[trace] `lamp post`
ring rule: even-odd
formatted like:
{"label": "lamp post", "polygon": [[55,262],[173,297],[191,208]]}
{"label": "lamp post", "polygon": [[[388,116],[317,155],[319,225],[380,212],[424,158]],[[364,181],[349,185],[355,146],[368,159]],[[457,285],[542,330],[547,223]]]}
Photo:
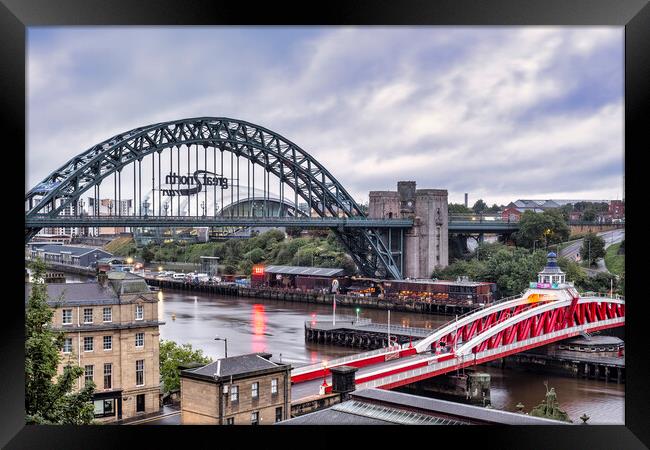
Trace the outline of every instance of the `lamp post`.
{"label": "lamp post", "polygon": [[225,345],[225,358],[227,358],[227,338],[223,338],[218,336],[213,339],[215,340],[223,340]]}
{"label": "lamp post", "polygon": [[356,320],[358,324],[359,321],[359,316],[360,308],[356,308]]}

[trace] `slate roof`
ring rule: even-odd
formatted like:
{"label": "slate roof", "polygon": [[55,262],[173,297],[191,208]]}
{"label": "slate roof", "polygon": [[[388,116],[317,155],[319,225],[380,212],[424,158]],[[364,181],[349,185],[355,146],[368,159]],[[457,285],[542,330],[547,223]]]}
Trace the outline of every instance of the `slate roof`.
{"label": "slate roof", "polygon": [[352,400],[383,402],[383,405],[389,404],[394,408],[404,407],[409,409],[416,408],[421,411],[428,411],[432,414],[443,417],[465,419],[475,423],[479,422],[486,423],[517,425],[534,425],[547,424],[560,425],[569,423],[516,413],[463,404],[459,403],[386,390],[373,388],[351,392]]}
{"label": "slate roof", "polygon": [[327,276],[336,276],[343,273],[344,270],[340,268],[324,268],[308,267],[292,266],[270,265],[263,268],[266,273],[288,274],[295,275]]}
{"label": "slate roof", "polygon": [[[62,304],[71,306],[86,305],[102,305],[115,304],[119,303],[118,296],[109,284],[103,286],[96,282],[88,282],[84,283],[56,283],[46,284],[49,300],[47,305],[54,306],[58,303],[58,299],[61,294],[64,294]],[[26,302],[31,292],[32,287],[32,283],[25,283],[25,300]]]}
{"label": "slate roof", "polygon": [[100,252],[107,255],[112,256],[112,254],[103,250],[99,248],[89,247],[79,247],[56,244],[49,244],[36,249],[38,251],[43,251],[46,253],[62,254],[63,253],[70,254],[73,256],[82,256],[89,253],[96,252]]}
{"label": "slate roof", "polygon": [[269,360],[272,354],[266,353],[254,353],[219,359],[207,365],[194,369],[187,369],[182,372],[193,373],[199,375],[211,377],[227,377],[246,374],[252,372],[262,370],[284,367],[285,365],[277,364]]}

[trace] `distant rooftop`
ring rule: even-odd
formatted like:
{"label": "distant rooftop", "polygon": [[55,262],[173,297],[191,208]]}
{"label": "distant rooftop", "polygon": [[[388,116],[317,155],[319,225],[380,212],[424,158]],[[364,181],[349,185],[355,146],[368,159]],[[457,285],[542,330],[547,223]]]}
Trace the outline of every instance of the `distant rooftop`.
{"label": "distant rooftop", "polygon": [[341,274],[345,271],[340,268],[324,268],[310,267],[292,266],[270,265],[264,268],[265,273],[272,273],[296,275],[325,276],[336,276]]}
{"label": "distant rooftop", "polygon": [[72,246],[57,244],[46,244],[48,245],[39,246],[38,251],[42,250],[46,253],[65,254],[70,254],[73,256],[82,256],[89,253],[96,252],[101,252],[105,254],[111,255],[110,253],[105,251],[100,248],[94,247],[90,247]]}

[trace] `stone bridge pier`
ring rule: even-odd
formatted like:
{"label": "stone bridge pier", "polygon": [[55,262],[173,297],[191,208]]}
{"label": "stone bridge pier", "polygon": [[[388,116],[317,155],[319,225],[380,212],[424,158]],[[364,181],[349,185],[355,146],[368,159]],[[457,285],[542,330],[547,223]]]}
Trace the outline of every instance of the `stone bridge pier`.
{"label": "stone bridge pier", "polygon": [[416,189],[416,181],[399,181],[397,187],[397,191],[371,191],[369,195],[369,210],[368,214],[370,218],[406,218],[414,220],[414,226],[398,237],[394,231],[387,231],[383,237],[386,243],[390,243],[391,251],[399,253],[401,243],[404,254],[394,255],[401,266],[402,274],[405,278],[429,278],[436,267],[447,267],[449,258],[448,239],[448,191],[441,189]]}

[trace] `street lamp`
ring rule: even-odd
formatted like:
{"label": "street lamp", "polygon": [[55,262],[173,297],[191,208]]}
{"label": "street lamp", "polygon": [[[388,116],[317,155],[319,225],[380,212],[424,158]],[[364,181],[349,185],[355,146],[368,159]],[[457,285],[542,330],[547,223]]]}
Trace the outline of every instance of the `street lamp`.
{"label": "street lamp", "polygon": [[215,340],[223,340],[225,344],[225,358],[227,358],[227,338],[222,338],[218,336],[213,339]]}
{"label": "street lamp", "polygon": [[360,308],[356,308],[356,320],[358,324],[359,321],[359,316]]}

